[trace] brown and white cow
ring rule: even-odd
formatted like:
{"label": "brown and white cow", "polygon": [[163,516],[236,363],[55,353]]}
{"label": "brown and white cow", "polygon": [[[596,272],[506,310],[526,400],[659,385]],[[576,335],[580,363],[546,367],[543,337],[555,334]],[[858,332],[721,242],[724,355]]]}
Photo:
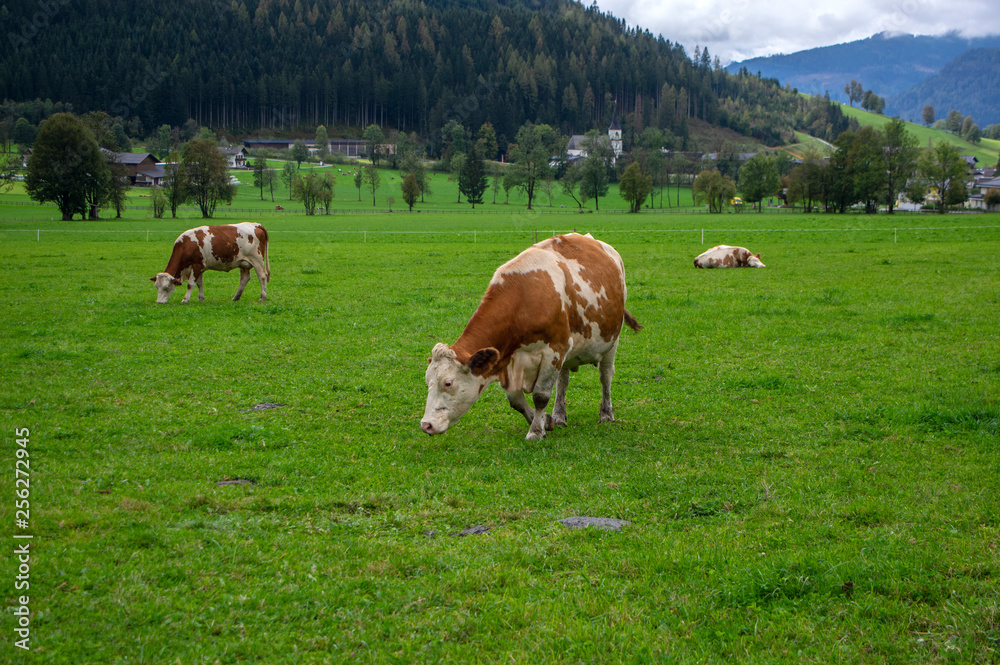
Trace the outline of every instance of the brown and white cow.
{"label": "brown and white cow", "polygon": [[[642,327],[625,308],[626,290],[623,262],[614,248],[587,235],[573,233],[548,239],[532,246],[496,270],[481,303],[457,341],[450,346],[439,342],[433,349],[425,377],[429,392],[420,428],[428,434],[440,434],[467,412],[490,382],[499,381],[512,407],[525,416],[530,426],[526,439],[538,440],[557,425],[566,425],[565,395],[570,373],[585,363],[598,366],[602,392],[599,421],[614,421],[610,394],[616,350],[623,321],[636,331]],[[552,415],[545,414],[554,385],[557,389]],[[524,395],[531,393],[534,409],[528,405]]]}
{"label": "brown and white cow", "polygon": [[203,226],[185,231],[175,240],[170,258],[164,271],[151,278],[157,289],[157,303],[166,303],[177,286],[187,280],[188,288],[182,303],[189,302],[194,285],[198,285],[199,301],[204,300],[203,273],[208,270],[229,271],[235,268],[240,268],[240,283],[233,300],[239,300],[250,278],[250,269],[255,269],[261,288],[260,302],[265,301],[270,277],[268,254],[268,233],[261,224],[245,222],[240,224]]}
{"label": "brown and white cow", "polygon": [[700,268],[712,268],[747,267],[762,268],[767,267],[760,261],[760,254],[753,254],[746,248],[724,245],[719,245],[701,254],[694,259],[694,266]]}

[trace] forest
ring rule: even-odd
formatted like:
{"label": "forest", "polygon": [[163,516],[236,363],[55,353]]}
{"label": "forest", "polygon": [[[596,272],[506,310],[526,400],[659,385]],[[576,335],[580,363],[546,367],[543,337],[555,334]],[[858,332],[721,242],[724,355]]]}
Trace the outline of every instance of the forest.
{"label": "forest", "polygon": [[[436,153],[440,130],[450,119],[472,129],[491,121],[498,134],[501,151],[525,122],[546,123],[567,135],[607,126],[617,108],[627,143],[649,126],[664,130],[668,148],[692,149],[691,124],[706,123],[738,132],[754,142],[772,146],[791,140],[794,128],[831,141],[849,125],[836,107],[744,70],[728,74],[705,48],[688,55],[681,45],[632,27],[596,7],[569,0],[433,0],[419,1],[301,0],[184,1],[155,4],[114,0],[50,1],[46,4],[20,3],[0,6],[5,48],[0,50],[1,121],[12,127],[19,109],[63,109],[80,114],[97,110],[118,118],[130,137],[147,137],[164,124],[177,128],[189,119],[230,135],[300,133],[323,123],[333,136],[354,135],[370,124],[418,134]],[[40,118],[25,120],[36,127]]]}

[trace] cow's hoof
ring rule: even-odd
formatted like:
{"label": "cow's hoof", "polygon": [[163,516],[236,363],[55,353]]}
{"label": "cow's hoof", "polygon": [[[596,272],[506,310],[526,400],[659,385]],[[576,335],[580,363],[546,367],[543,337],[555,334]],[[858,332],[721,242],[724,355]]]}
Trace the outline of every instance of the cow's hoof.
{"label": "cow's hoof", "polygon": [[600,423],[609,422],[617,422],[613,414],[601,413],[599,421]]}
{"label": "cow's hoof", "polygon": [[568,425],[566,416],[555,416],[552,420],[554,426],[563,427],[569,426]]}
{"label": "cow's hoof", "polygon": [[526,440],[537,441],[544,439],[545,435],[545,431],[537,432],[530,430],[529,431],[526,436]]}
{"label": "cow's hoof", "polygon": [[263,303],[267,301],[267,298],[265,297],[261,297],[258,302]]}

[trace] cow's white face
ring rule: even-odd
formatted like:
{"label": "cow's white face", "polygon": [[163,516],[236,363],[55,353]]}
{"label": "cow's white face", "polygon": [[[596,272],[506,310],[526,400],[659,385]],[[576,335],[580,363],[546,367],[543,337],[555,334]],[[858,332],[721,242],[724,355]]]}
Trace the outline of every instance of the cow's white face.
{"label": "cow's white face", "polygon": [[431,435],[442,433],[469,410],[490,380],[483,376],[481,369],[485,367],[482,354],[487,353],[489,360],[494,360],[498,354],[494,348],[477,352],[468,365],[458,361],[455,352],[447,345],[439,343],[435,346],[425,375],[428,391],[425,412],[421,422],[421,430]]}
{"label": "cow's white face", "polygon": [[759,255],[755,255],[751,254],[748,259],[748,263],[750,267],[758,268],[762,268],[767,267],[760,261]]}
{"label": "cow's white face", "polygon": [[172,277],[169,273],[163,272],[149,279],[154,282],[157,290],[157,296],[156,303],[161,304],[167,303],[175,288],[182,283],[180,279]]}

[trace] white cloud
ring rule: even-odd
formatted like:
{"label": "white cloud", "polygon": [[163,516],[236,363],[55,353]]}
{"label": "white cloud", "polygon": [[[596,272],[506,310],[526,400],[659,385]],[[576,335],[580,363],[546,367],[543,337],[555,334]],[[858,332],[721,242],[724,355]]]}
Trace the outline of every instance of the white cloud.
{"label": "white cloud", "polygon": [[753,0],[705,0],[698,2],[671,0],[603,0],[597,4],[604,11],[685,47],[690,55],[696,45],[709,48],[709,52],[726,63],[756,56],[789,53],[816,47],[862,39],[882,31],[934,35],[955,31],[969,37],[1000,33],[1000,15],[993,0],[818,0],[812,3]]}

